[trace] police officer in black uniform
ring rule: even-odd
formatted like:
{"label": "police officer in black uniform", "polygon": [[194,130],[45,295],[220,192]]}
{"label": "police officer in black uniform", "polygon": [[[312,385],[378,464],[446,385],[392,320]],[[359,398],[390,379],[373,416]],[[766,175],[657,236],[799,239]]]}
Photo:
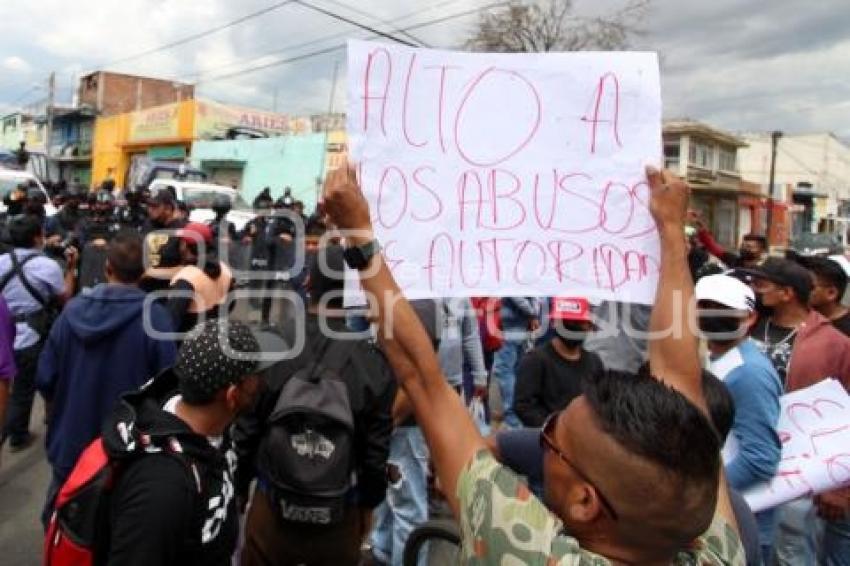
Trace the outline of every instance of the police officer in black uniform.
{"label": "police officer in black uniform", "polygon": [[116,218],[121,229],[127,229],[142,233],[144,227],[149,218],[144,203],[144,195],[142,191],[134,188],[130,188],[124,191],[124,202],[120,203],[116,209]]}
{"label": "police officer in black uniform", "polygon": [[78,235],[80,227],[84,220],[84,215],[80,208],[81,204],[86,192],[85,188],[79,185],[72,185],[66,189],[62,195],[62,206],[58,213],[47,220],[46,236],[49,242],[51,237],[58,236],[60,241],[75,237]]}
{"label": "police officer in black uniform", "polygon": [[80,231],[81,244],[85,245],[101,240],[105,245],[119,229],[118,223],[115,216],[115,200],[112,193],[101,190],[89,196],[89,215],[82,224]]}
{"label": "police officer in black uniform", "polygon": [[214,197],[211,207],[216,217],[210,223],[216,242],[225,241],[231,242],[236,241],[237,237],[236,229],[233,223],[232,223],[225,218],[232,208],[232,202],[229,196],[225,194],[219,194]]}
{"label": "police officer in black uniform", "polygon": [[90,288],[106,281],[105,271],[107,244],[119,230],[119,226],[115,216],[114,205],[114,198],[111,192],[101,190],[89,196],[89,215],[83,222],[80,229],[80,243],[82,247],[79,271],[79,289]]}

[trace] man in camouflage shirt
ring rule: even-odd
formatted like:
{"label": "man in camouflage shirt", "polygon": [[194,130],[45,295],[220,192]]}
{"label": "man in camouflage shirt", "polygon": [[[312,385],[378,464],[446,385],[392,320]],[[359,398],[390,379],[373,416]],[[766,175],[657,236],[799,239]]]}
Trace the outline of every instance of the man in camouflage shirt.
{"label": "man in camouflage shirt", "polygon": [[544,506],[510,470],[495,461],[459,398],[445,381],[430,342],[373,241],[368,205],[359,188],[353,170],[339,169],[329,176],[325,190],[325,210],[346,234],[366,295],[375,305],[382,344],[399,381],[408,396],[427,440],[440,482],[461,525],[464,562],[471,564],[605,565],[610,563],[744,565],[744,558],[721,465],[719,440],[708,419],[701,382],[692,285],[683,235],[690,188],[668,172],[647,171],[651,195],[649,207],[657,225],[661,243],[659,284],[649,328],[659,337],[649,341],[650,375],[608,371],[592,377],[585,392],[543,426],[541,442],[546,449],[544,464]]}

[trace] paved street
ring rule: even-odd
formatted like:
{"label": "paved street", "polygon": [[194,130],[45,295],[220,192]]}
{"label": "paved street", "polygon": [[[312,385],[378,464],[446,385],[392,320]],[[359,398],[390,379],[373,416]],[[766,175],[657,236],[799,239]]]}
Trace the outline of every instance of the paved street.
{"label": "paved street", "polygon": [[44,453],[43,445],[45,428],[42,423],[43,411],[41,402],[37,400],[32,430],[39,435],[36,444],[22,453],[10,454],[8,448],[4,448],[0,457],[0,563],[10,566],[36,566],[41,565],[43,537],[39,519],[50,474]]}

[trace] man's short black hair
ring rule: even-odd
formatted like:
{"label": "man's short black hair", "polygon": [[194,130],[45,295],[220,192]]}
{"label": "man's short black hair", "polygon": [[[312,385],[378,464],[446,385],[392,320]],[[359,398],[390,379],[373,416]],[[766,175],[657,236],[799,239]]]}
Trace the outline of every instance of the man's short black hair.
{"label": "man's short black hair", "polygon": [[36,239],[43,234],[43,230],[40,218],[29,214],[23,214],[12,218],[9,222],[9,233],[11,244],[16,248],[34,248],[36,244]]}
{"label": "man's short black hair", "polygon": [[136,232],[129,230],[122,230],[112,238],[107,249],[107,260],[115,277],[122,283],[129,284],[136,284],[141,278],[144,272],[143,249],[143,240]]}
{"label": "man's short black hair", "polygon": [[[329,308],[339,309],[343,308],[344,273],[345,265],[342,245],[333,244],[319,249],[310,271],[309,282],[310,302],[316,305],[321,304]],[[323,298],[333,294],[333,298],[323,301]]]}
{"label": "man's short black hair", "polygon": [[766,236],[760,234],[752,233],[744,235],[743,240],[746,241],[753,241],[758,242],[762,250],[768,250],[768,241]]}
{"label": "man's short black hair", "polygon": [[584,383],[585,394],[604,431],[613,437],[625,448],[682,477],[717,482],[719,468],[719,438],[714,428],[703,413],[679,392],[645,372],[635,374],[607,369]]}
{"label": "man's short black hair", "polygon": [[839,302],[844,295],[848,285],[848,277],[842,266],[835,261],[825,257],[812,256],[814,257],[802,257],[798,258],[798,262],[818,277],[836,288]]}
{"label": "man's short black hair", "polygon": [[[687,491],[693,499],[681,505],[690,508],[688,520],[676,527],[678,537],[688,540],[699,535],[709,526],[713,516],[720,470],[720,442],[717,432],[706,416],[682,394],[644,371],[636,374],[612,370],[604,370],[583,382],[584,395],[601,429],[627,451],[656,466],[671,483],[674,492]],[[677,509],[670,509],[670,513],[675,514]]]}

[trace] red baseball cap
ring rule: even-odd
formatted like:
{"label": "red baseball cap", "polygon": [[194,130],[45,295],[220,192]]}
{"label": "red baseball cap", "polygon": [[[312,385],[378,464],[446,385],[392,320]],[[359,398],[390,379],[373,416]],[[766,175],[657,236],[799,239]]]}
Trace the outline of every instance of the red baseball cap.
{"label": "red baseball cap", "polygon": [[205,224],[195,222],[191,222],[178,231],[178,236],[184,241],[189,244],[197,244],[201,241],[208,245],[213,243],[213,233],[211,228]]}
{"label": "red baseball cap", "polygon": [[551,320],[562,320],[588,322],[592,322],[591,311],[589,302],[586,298],[578,297],[554,297],[552,301],[550,316]]}

